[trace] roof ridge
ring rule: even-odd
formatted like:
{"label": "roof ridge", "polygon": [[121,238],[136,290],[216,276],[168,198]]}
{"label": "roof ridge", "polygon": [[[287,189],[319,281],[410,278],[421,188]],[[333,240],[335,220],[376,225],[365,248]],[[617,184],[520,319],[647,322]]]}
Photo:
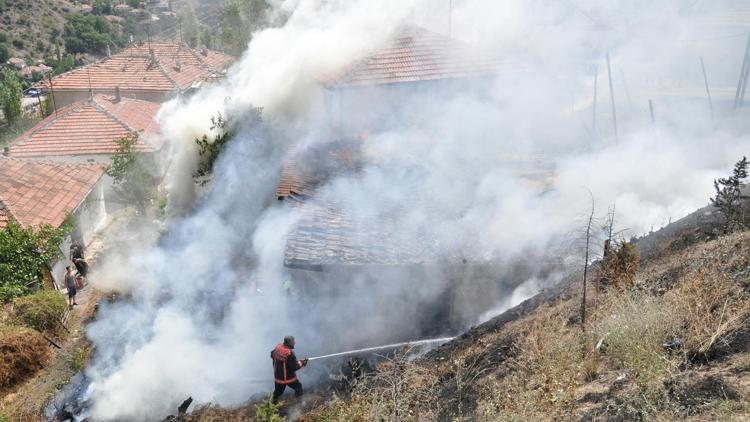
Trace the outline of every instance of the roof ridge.
{"label": "roof ridge", "polygon": [[5,213],[7,216],[9,221],[10,220],[17,221],[17,219],[11,211],[9,207],[5,204],[2,198],[2,196],[0,193],[0,214]]}
{"label": "roof ridge", "polygon": [[53,111],[50,115],[46,117],[36,125],[33,126],[13,140],[8,146],[11,147],[15,144],[29,138],[38,132],[46,129],[60,119],[63,118],[69,114],[74,110],[74,106],[89,100],[81,100],[62,107],[62,109]]}
{"label": "roof ridge", "polygon": [[175,79],[172,78],[161,63],[159,59],[158,58],[154,60],[154,61],[156,65],[160,71],[173,85],[177,90],[179,92],[183,91],[182,90],[180,86]]}
{"label": "roof ridge", "polygon": [[120,118],[100,104],[92,99],[92,103],[94,104],[96,108],[120,124],[133,134],[137,135],[138,140],[144,143],[147,147],[153,151],[156,151],[156,148],[140,136],[141,132],[137,129],[131,126],[126,122]]}

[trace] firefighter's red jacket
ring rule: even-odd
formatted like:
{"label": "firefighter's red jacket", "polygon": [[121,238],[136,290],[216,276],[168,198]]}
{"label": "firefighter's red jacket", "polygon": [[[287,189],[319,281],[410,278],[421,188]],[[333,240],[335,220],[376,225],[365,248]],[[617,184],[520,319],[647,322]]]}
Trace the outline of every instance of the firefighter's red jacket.
{"label": "firefighter's red jacket", "polygon": [[292,349],[282,344],[278,344],[271,353],[271,358],[273,363],[275,383],[280,384],[289,384],[297,381],[296,371],[300,369],[304,366],[301,361],[297,359]]}

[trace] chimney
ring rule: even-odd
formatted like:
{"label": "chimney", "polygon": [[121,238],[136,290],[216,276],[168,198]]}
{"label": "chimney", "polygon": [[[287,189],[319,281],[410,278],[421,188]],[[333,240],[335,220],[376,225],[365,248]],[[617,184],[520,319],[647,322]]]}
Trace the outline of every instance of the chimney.
{"label": "chimney", "polygon": [[5,157],[9,157],[10,155],[10,147],[6,146],[3,149],[3,154],[1,154]]}
{"label": "chimney", "polygon": [[111,45],[107,44],[106,49],[106,57],[111,57],[111,51],[110,46]]}
{"label": "chimney", "polygon": [[115,97],[114,102],[117,103],[118,103],[122,100],[119,86],[116,86],[115,89]]}

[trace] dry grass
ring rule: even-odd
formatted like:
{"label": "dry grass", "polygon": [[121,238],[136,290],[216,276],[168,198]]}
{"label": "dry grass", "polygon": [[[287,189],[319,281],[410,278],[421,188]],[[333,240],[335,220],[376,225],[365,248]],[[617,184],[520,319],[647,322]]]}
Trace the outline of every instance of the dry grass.
{"label": "dry grass", "polygon": [[39,333],[26,328],[9,326],[0,327],[0,369],[0,391],[10,388],[34,375],[38,371],[49,361],[51,354],[47,343]]}
{"label": "dry grass", "polygon": [[65,297],[58,292],[51,290],[44,290],[34,294],[14,299],[14,318],[17,323],[39,331],[51,334],[59,334],[64,330],[60,321],[66,308]]}
{"label": "dry grass", "polygon": [[438,394],[439,381],[436,372],[409,362],[407,350],[391,358],[387,359],[379,365],[377,374],[363,379],[355,383],[350,400],[345,401],[336,397],[326,406],[304,417],[302,421],[318,422],[359,421],[397,421],[410,420],[431,421],[438,420],[441,410],[441,401],[435,399]]}

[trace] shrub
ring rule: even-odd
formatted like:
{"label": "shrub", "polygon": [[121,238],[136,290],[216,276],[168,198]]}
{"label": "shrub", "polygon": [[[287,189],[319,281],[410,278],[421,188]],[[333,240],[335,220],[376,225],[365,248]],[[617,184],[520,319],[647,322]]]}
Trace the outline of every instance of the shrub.
{"label": "shrub", "polygon": [[750,299],[744,290],[736,288],[731,281],[711,276],[699,272],[693,279],[679,286],[667,295],[670,310],[681,320],[681,328],[680,338],[682,339],[684,351],[688,358],[692,359],[703,356],[708,356],[720,346],[728,344],[732,338],[733,334],[745,327],[750,319]]}
{"label": "shrub", "polygon": [[273,404],[270,394],[263,402],[255,406],[255,420],[261,422],[283,422],[285,419],[278,414],[281,404]]}
{"label": "shrub", "polygon": [[679,357],[665,353],[664,342],[671,339],[679,338],[681,320],[663,297],[654,297],[639,291],[630,291],[613,295],[601,310],[602,316],[594,325],[594,330],[599,338],[604,338],[605,352],[614,362],[618,366],[628,371],[629,375],[634,379],[640,390],[646,397],[655,399],[663,393],[663,383],[670,378],[680,363]]}
{"label": "shrub", "polygon": [[46,342],[40,333],[24,328],[7,326],[0,328],[0,349],[2,353],[2,359],[0,359],[0,389],[9,388],[31,377],[47,363],[51,354]]}
{"label": "shrub", "polygon": [[632,285],[635,279],[635,276],[639,266],[639,254],[634,244],[629,242],[617,242],[613,248],[601,262],[600,271],[602,280],[616,287],[628,287]]}
{"label": "shrub", "polygon": [[47,263],[59,257],[61,253],[58,247],[70,227],[55,229],[49,226],[44,226],[40,228],[26,227],[21,226],[11,220],[6,227],[0,230],[0,300],[6,301],[20,295],[30,293],[40,287],[41,269]]}
{"label": "shrub", "polygon": [[65,310],[66,306],[65,300],[63,295],[56,291],[50,290],[45,290],[31,295],[17,298],[14,301],[14,317],[19,324],[44,332],[54,334],[59,332],[61,328],[60,320]]}

